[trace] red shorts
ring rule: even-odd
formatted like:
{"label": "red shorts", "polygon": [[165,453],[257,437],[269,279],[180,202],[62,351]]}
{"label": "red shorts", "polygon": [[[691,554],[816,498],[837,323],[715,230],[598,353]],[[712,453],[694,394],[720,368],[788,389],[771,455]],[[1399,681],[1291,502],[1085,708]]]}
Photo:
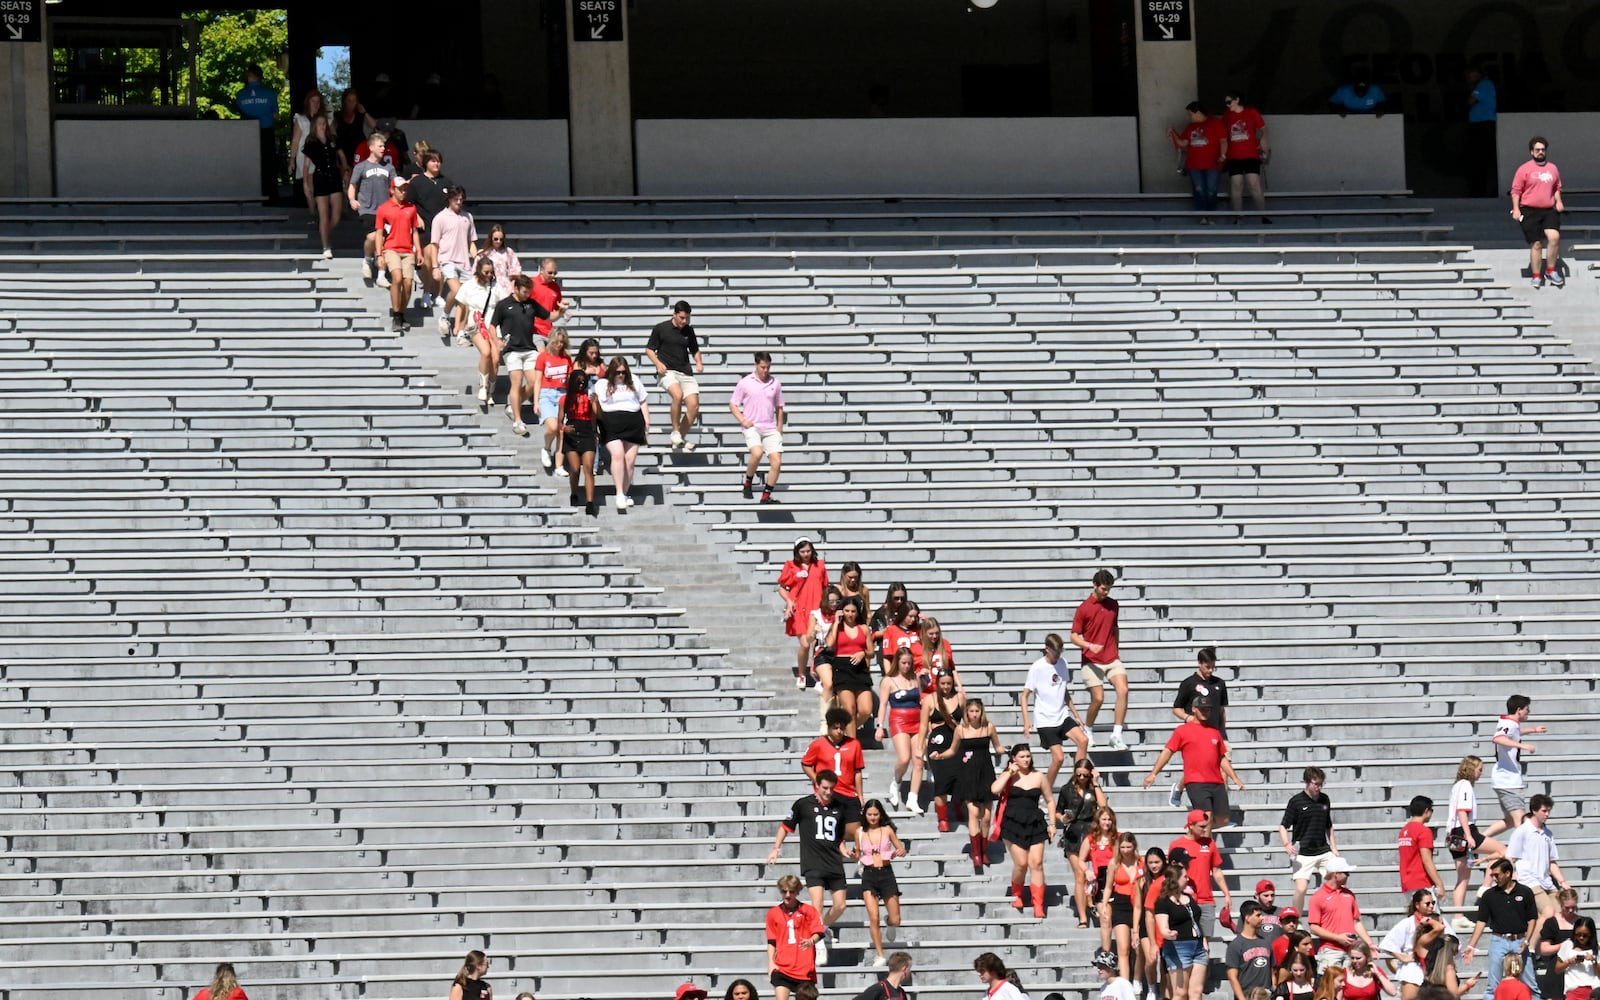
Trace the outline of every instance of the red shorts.
{"label": "red shorts", "polygon": [[889,731],[891,736],[903,734],[915,734],[920,730],[921,712],[920,708],[891,708],[889,715]]}

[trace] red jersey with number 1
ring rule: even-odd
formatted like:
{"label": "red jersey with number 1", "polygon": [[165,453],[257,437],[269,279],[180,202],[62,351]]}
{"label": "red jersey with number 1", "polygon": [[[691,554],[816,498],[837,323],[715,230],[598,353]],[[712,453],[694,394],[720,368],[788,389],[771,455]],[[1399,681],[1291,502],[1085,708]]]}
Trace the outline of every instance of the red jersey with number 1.
{"label": "red jersey with number 1", "polygon": [[823,926],[817,911],[807,904],[799,903],[793,912],[786,911],[781,903],[769,910],[766,919],[766,938],[775,949],[774,960],[775,970],[788,978],[808,983],[816,979],[815,951],[813,947],[801,947],[801,943],[810,940],[823,933]]}
{"label": "red jersey with number 1", "polygon": [[859,797],[855,781],[857,773],[864,769],[865,763],[860,741],[848,736],[843,743],[836,746],[826,737],[818,737],[808,748],[802,759],[802,766],[811,768],[817,772],[825,770],[833,771],[837,776],[835,794],[855,798]]}

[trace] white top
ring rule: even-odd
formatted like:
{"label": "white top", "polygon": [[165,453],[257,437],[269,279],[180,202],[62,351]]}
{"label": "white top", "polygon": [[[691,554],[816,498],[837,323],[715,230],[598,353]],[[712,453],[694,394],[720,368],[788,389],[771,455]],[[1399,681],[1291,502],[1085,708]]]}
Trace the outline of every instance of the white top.
{"label": "white top", "polygon": [[601,409],[607,412],[641,412],[641,407],[647,403],[648,392],[644,387],[636,382],[632,390],[625,385],[612,386],[609,382],[603,381],[596,386],[596,396]]}
{"label": "white top", "polygon": [[1408,914],[1390,929],[1379,944],[1379,950],[1387,954],[1395,956],[1405,962],[1415,962],[1414,948],[1417,936],[1417,920]]}
{"label": "white top", "polygon": [[1456,782],[1451,791],[1447,829],[1456,829],[1460,827],[1459,812],[1463,811],[1467,812],[1469,825],[1476,822],[1476,799],[1473,783],[1465,778]]}
{"label": "white top", "polygon": [[1137,1000],[1136,995],[1130,982],[1126,979],[1119,976],[1105,982],[1102,987],[1100,994],[1101,1000]]}
{"label": "white top", "polygon": [[457,301],[467,308],[469,319],[469,331],[475,332],[481,327],[487,327],[487,318],[492,316],[496,305],[508,295],[492,280],[488,288],[483,288],[475,279],[470,282],[464,282],[457,295]]}
{"label": "white top", "polygon": [[1035,728],[1061,726],[1069,716],[1067,704],[1071,679],[1071,669],[1065,656],[1058,656],[1056,664],[1051,665],[1046,657],[1042,656],[1030,666],[1024,687],[1032,696],[1030,704],[1031,722]]}
{"label": "white top", "polygon": [[1008,982],[1001,982],[994,991],[986,994],[988,1000],[1027,1000],[1027,996]]}
{"label": "white top", "polygon": [[1525,819],[1521,826],[1513,833],[1506,847],[1506,857],[1515,862],[1515,874],[1517,882],[1551,891],[1555,888],[1550,873],[1550,864],[1560,861],[1553,836],[1547,827],[1537,829],[1532,819]]}
{"label": "white top", "polygon": [[833,624],[832,620],[824,618],[822,611],[819,607],[811,612],[811,628],[816,641],[820,645],[825,639]]}
{"label": "white top", "polygon": [[[294,127],[298,129],[298,142],[293,151],[293,178],[300,179],[306,174],[314,172],[315,168],[302,151],[304,144],[312,135],[311,121],[304,113],[295,113],[292,119]],[[292,132],[291,141],[295,140]]]}
{"label": "white top", "polygon": [[[1520,765],[1520,750],[1497,743],[1495,765],[1491,775],[1491,785],[1497,789],[1522,789],[1525,783]],[[1512,741],[1521,742],[1520,724],[1515,717],[1502,715],[1499,720],[1495,732],[1495,737],[1508,736]]]}
{"label": "white top", "polygon": [[[1589,954],[1588,958],[1568,966],[1564,974],[1564,989],[1569,992],[1580,987],[1600,988],[1600,974],[1598,974],[1593,949],[1583,949]],[[1569,961],[1580,951],[1570,939],[1561,945],[1556,957],[1562,961]]]}

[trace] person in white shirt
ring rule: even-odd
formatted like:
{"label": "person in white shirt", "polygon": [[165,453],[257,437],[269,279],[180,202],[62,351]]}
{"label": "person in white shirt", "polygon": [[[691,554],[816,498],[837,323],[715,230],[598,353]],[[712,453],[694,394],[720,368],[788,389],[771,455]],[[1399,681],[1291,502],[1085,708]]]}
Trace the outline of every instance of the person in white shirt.
{"label": "person in white shirt", "polygon": [[[1464,908],[1474,855],[1478,857],[1480,865],[1486,866],[1503,855],[1504,847],[1498,841],[1481,833],[1476,826],[1476,800],[1474,784],[1483,775],[1484,761],[1475,755],[1467,755],[1460,762],[1450,796],[1449,815],[1446,825],[1446,843],[1456,867],[1457,881],[1452,893],[1453,908],[1461,912]],[[1468,913],[1460,912],[1451,925],[1458,932],[1470,931],[1473,923]]]}
{"label": "person in white shirt", "polygon": [[1002,960],[992,952],[985,952],[974,959],[974,968],[985,988],[985,1000],[1024,1000],[1025,994],[1007,980],[1007,970]]}
{"label": "person in white shirt", "polygon": [[1544,734],[1547,730],[1542,726],[1523,727],[1531,713],[1531,698],[1516,693],[1507,699],[1506,713],[1499,718],[1493,739],[1496,749],[1496,758],[1490,781],[1502,808],[1503,818],[1492,825],[1484,834],[1489,837],[1520,827],[1529,807],[1523,797],[1525,781],[1521,766],[1521,755],[1537,753],[1535,745],[1521,741],[1523,735]]}
{"label": "person in white shirt", "polygon": [[1563,985],[1566,995],[1571,996],[1575,990],[1589,990],[1592,997],[1594,991],[1600,988],[1600,976],[1597,972],[1596,960],[1597,948],[1596,924],[1592,918],[1584,916],[1575,919],[1570,938],[1560,946],[1555,965],[1556,971],[1564,976]]}
{"label": "person in white shirt", "polygon": [[1421,986],[1426,978],[1415,951],[1417,938],[1425,931],[1440,925],[1435,894],[1430,889],[1418,889],[1412,895],[1408,913],[1390,929],[1379,944],[1378,949],[1395,979],[1402,984]]}
{"label": "person in white shirt", "polygon": [[[1045,778],[1046,799],[1053,802],[1056,776],[1064,762],[1064,744],[1069,738],[1075,746],[1075,763],[1086,759],[1088,747],[1087,731],[1070,695],[1071,668],[1061,657],[1065,642],[1058,634],[1052,633],[1045,637],[1042,657],[1031,665],[1020,697],[1024,740],[1034,728],[1038,728],[1040,745],[1050,751],[1051,759]],[[1030,694],[1034,701],[1030,716]]]}
{"label": "person in white shirt", "polygon": [[1552,797],[1538,793],[1529,800],[1530,810],[1522,824],[1511,837],[1506,847],[1505,856],[1514,863],[1516,880],[1532,889],[1541,921],[1553,915],[1558,907],[1555,891],[1559,888],[1568,888],[1558,864],[1558,853],[1553,835],[1546,824],[1553,805]]}
{"label": "person in white shirt", "polygon": [[1098,949],[1094,954],[1091,963],[1098,973],[1102,984],[1100,994],[1101,1000],[1137,1000],[1131,983],[1119,973],[1116,953],[1106,949]]}

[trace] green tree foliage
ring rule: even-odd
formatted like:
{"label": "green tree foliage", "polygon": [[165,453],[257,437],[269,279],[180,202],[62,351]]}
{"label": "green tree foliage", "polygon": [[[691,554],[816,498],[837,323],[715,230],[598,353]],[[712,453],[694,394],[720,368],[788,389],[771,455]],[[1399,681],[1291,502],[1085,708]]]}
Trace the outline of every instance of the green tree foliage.
{"label": "green tree foliage", "polygon": [[187,12],[182,16],[200,25],[197,59],[197,111],[200,116],[239,117],[234,102],[237,92],[243,85],[245,68],[254,63],[263,69],[263,83],[278,94],[280,122],[286,122],[292,113],[292,101],[283,65],[287,50],[287,10],[211,10]]}
{"label": "green tree foliage", "polygon": [[[319,74],[318,85],[330,110],[337,110],[340,105],[340,96],[345,88],[349,86],[351,79],[349,57],[349,50],[345,47],[328,67],[328,74]],[[317,56],[319,68],[321,68],[324,51],[319,49]]]}

